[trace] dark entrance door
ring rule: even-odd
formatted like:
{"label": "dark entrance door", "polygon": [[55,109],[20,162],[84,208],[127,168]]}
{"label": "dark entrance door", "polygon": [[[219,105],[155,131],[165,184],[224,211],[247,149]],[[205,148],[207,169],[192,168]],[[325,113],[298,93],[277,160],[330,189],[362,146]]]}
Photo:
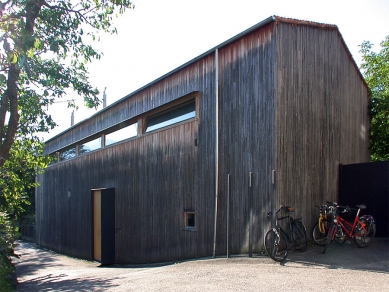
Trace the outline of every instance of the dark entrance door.
{"label": "dark entrance door", "polygon": [[92,258],[104,265],[115,263],[115,190],[113,187],[108,189],[95,189],[91,191],[92,197],[92,208],[93,224],[92,228],[93,234],[92,239],[93,253]]}
{"label": "dark entrance door", "polygon": [[379,237],[388,237],[389,223],[389,162],[374,162],[370,163],[365,163],[344,165],[340,165],[340,174],[339,203],[342,205],[347,205],[354,208],[356,204],[364,204],[368,207],[362,211],[362,215],[366,214],[373,215],[377,226],[377,231],[376,235]]}

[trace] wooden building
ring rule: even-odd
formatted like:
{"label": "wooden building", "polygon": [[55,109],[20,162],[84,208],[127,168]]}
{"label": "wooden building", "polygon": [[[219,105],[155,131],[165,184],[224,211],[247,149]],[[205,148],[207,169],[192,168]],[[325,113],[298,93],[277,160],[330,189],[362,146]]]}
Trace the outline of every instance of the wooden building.
{"label": "wooden building", "polygon": [[[77,124],[46,142],[45,152],[58,159],[37,179],[41,184],[36,193],[36,240],[38,245],[75,257],[101,260],[101,253],[107,253],[108,263],[143,263],[168,261],[231,253],[257,252],[262,250],[264,233],[271,224],[266,218],[267,212],[282,204],[296,206],[296,216],[302,217],[309,230],[318,214],[313,205],[337,199],[339,164],[369,162],[369,143],[368,88],[336,26],[272,16],[107,107],[88,119]],[[105,193],[113,199],[106,202],[102,198]]]}

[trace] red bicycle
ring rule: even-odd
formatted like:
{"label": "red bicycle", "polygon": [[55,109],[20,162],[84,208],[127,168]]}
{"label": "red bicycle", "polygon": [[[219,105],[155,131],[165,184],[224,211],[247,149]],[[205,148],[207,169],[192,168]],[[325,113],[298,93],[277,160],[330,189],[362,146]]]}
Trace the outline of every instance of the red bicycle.
{"label": "red bicycle", "polygon": [[[369,215],[364,215],[360,217],[359,216],[361,210],[366,209],[366,206],[362,204],[355,206],[359,209],[354,209],[347,206],[341,206],[336,203],[327,202],[332,210],[333,215],[331,225],[326,237],[326,241],[324,246],[323,253],[325,253],[329,244],[334,240],[336,234],[342,233],[348,238],[352,238],[358,247],[367,247],[372,241],[375,236],[376,232],[376,227],[373,216]],[[348,222],[340,216],[340,213],[348,212],[351,211],[357,212],[353,223]]]}

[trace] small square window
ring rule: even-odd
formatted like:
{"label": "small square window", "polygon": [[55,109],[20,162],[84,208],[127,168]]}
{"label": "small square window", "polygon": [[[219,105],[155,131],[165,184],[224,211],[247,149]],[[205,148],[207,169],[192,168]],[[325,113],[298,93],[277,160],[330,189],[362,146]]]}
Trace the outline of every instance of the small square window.
{"label": "small square window", "polygon": [[195,212],[193,211],[185,212],[184,211],[185,228],[192,229],[196,228],[195,227]]}

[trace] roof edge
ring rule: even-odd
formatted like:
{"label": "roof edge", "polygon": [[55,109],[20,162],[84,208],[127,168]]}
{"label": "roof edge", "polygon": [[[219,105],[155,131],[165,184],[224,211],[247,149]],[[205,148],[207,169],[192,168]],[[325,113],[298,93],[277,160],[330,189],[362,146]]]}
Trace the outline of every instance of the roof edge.
{"label": "roof edge", "polygon": [[366,82],[355,61],[342,36],[339,30],[337,25],[332,24],[328,24],[304,20],[295,19],[291,18],[286,18],[274,15],[273,15],[254,25],[216,46],[207,51],[195,58],[170,71],[167,73],[119,99],[113,103],[97,112],[88,118],[85,119],[72,126],[44,142],[48,143],[55,139],[59,136],[69,131],[88,120],[115,106],[120,103],[124,100],[129,98],[137,94],[147,88],[159,82],[173,74],[192,64],[205,57],[213,53],[217,50],[227,45],[260,28],[272,22],[281,23],[285,23],[295,25],[303,25],[325,29],[333,30],[337,31],[346,50],[353,63],[359,74],[364,84],[368,87]]}
{"label": "roof edge", "polygon": [[322,23],[304,20],[295,19],[293,18],[286,18],[278,16],[273,16],[276,22],[280,22],[298,25],[304,25],[322,28],[326,28],[335,30],[339,30],[337,26],[338,25]]}
{"label": "roof edge", "polygon": [[171,75],[194,63],[221,48],[225,46],[251,32],[263,26],[276,20],[275,16],[271,16],[247,29],[224,42],[217,46],[216,46],[195,58],[189,61],[156,79],[123,97],[101,110],[97,112],[88,118],[81,121],[66,129],[60,133],[45,141],[45,144],[53,140],[59,136],[67,132],[81,124],[97,115],[98,115],[126,99],[137,94],[143,90],[157,83]]}
{"label": "roof edge", "polygon": [[369,88],[364,77],[357,64],[340,31],[337,25],[332,24],[328,24],[322,23],[303,20],[301,20],[290,18],[286,18],[278,16],[274,16],[275,21],[294,25],[305,25],[313,27],[322,28],[337,31],[337,32],[344,47],[350,59],[358,73],[362,81],[365,85],[368,89]]}

